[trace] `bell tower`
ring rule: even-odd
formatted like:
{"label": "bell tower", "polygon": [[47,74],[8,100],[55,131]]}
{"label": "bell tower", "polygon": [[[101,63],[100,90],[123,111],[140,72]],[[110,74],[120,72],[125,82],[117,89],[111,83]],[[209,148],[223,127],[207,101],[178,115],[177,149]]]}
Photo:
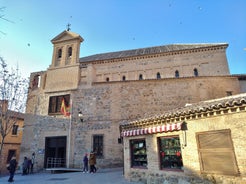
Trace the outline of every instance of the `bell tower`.
{"label": "bell tower", "polygon": [[46,79],[45,92],[67,91],[77,89],[80,78],[79,55],[80,57],[80,45],[82,41],[83,43],[83,38],[79,35],[70,31],[70,29],[68,28],[53,39],[51,41],[53,45],[53,51],[52,62],[48,69],[47,70]]}
{"label": "bell tower", "polygon": [[53,52],[51,68],[58,67],[64,67],[69,65],[73,65],[80,62],[79,61],[80,47],[81,42],[83,42],[83,38],[79,35],[75,33],[71,32],[69,27],[68,29],[64,31],[57,36],[53,39],[51,41],[53,45]]}

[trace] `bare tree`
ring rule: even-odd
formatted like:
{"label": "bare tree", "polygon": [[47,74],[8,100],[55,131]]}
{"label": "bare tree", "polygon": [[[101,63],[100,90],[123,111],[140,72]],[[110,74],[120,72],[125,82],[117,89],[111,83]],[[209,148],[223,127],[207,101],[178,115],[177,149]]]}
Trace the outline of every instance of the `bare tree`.
{"label": "bare tree", "polygon": [[0,55],[0,158],[1,156],[5,139],[7,135],[11,132],[12,128],[15,124],[20,116],[25,110],[28,88],[29,83],[28,80],[20,76],[18,69],[18,67],[15,69],[8,70],[7,65],[3,58]]}
{"label": "bare tree", "polygon": [[[6,15],[2,14],[5,10],[6,7],[0,7],[0,20],[6,21],[11,23],[15,23],[13,21],[9,20],[10,19],[3,17]],[[1,30],[0,29],[0,33],[3,33],[1,34],[6,35],[6,33]]]}

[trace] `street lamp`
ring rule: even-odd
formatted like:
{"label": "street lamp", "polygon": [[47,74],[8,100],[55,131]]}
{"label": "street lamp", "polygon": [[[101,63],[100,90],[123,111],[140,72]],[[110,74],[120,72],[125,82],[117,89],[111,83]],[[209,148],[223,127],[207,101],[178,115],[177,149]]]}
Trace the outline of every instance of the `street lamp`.
{"label": "street lamp", "polygon": [[187,146],[187,138],[186,131],[188,130],[187,123],[184,121],[181,126],[182,133],[183,137],[183,141],[182,148],[185,149],[183,148]]}
{"label": "street lamp", "polygon": [[80,110],[78,113],[78,116],[81,122],[83,122],[83,114]]}

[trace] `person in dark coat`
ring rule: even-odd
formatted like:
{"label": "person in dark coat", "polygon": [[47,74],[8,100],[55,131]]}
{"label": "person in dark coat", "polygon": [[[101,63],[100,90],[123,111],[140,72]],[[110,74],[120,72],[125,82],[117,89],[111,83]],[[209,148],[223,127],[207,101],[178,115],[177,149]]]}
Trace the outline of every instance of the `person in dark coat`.
{"label": "person in dark coat", "polygon": [[27,175],[28,164],[28,160],[27,157],[24,157],[24,160],[22,166],[22,172],[23,170],[22,175]]}
{"label": "person in dark coat", "polygon": [[12,182],[15,180],[13,180],[17,165],[16,157],[14,156],[13,156],[10,161],[9,164],[8,168],[9,170],[10,175],[8,181],[8,182]]}
{"label": "person in dark coat", "polygon": [[31,159],[28,158],[27,161],[28,159],[27,170],[27,174],[30,174],[31,172],[31,166],[32,164]]}
{"label": "person in dark coat", "polygon": [[92,151],[90,152],[89,161],[90,169],[90,173],[95,173],[97,170],[95,166],[96,162],[96,156],[94,152]]}
{"label": "person in dark coat", "polygon": [[87,172],[88,174],[88,154],[86,153],[83,158],[83,173]]}

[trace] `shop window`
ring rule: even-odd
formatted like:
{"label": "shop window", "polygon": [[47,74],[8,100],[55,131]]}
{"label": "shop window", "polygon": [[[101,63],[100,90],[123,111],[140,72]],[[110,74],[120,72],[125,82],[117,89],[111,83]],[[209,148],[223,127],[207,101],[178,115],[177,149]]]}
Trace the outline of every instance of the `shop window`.
{"label": "shop window", "polygon": [[171,137],[160,137],[158,138],[158,142],[160,158],[160,169],[165,169],[181,170],[183,166],[182,157],[181,153],[180,140],[178,136],[173,136]]}
{"label": "shop window", "polygon": [[96,155],[98,158],[103,157],[103,135],[93,135],[93,150],[96,154]]}
{"label": "shop window", "polygon": [[70,95],[63,95],[59,96],[51,96],[49,99],[49,108],[48,113],[49,115],[60,114],[61,112],[60,108],[61,109],[62,100],[64,97],[64,100],[66,107],[69,107],[70,97]]}
{"label": "shop window", "polygon": [[17,125],[13,125],[12,130],[12,135],[17,135],[18,129],[19,126]]}
{"label": "shop window", "polygon": [[224,130],[210,131],[196,133],[196,139],[197,141],[198,149],[200,164],[201,173],[215,174],[234,175],[238,175],[239,171],[237,165],[232,141],[231,136],[231,132],[228,128]]}
{"label": "shop window", "polygon": [[12,157],[15,156],[16,156],[16,150],[8,150],[8,156],[6,162],[7,163],[9,163]]}
{"label": "shop window", "polygon": [[147,168],[147,158],[146,147],[146,143],[144,139],[139,139],[137,140],[131,140],[130,143],[131,159],[131,167],[138,167]]}

